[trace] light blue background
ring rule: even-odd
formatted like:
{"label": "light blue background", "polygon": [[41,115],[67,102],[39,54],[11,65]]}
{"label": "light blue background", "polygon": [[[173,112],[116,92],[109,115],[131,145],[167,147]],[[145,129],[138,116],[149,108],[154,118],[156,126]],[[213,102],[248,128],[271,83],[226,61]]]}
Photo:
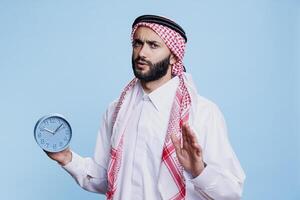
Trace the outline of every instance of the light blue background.
{"label": "light blue background", "polygon": [[244,200],[265,200],[300,199],[299,119],[300,107],[300,2],[295,0],[246,0],[208,1],[200,0],[178,1],[173,0],[163,1],[154,0],[150,1],[95,1],[64,0],[58,1],[11,1],[0,0],[0,145],[1,155],[0,174],[0,198],[14,200],[48,200],[83,199],[87,200],[104,199],[97,194],[86,192],[78,186],[69,175],[45,155],[38,147],[33,138],[33,129],[36,121],[43,115],[54,112],[59,112],[67,117],[73,128],[72,149],[84,156],[92,156],[100,120],[109,102],[118,97],[123,87],[132,77],[131,64],[130,27],[136,16],[143,14],[160,14],[173,18],[184,27],[188,36],[185,64],[197,84],[200,94],[217,103],[223,112],[228,125],[231,143],[247,175],[244,190]]}

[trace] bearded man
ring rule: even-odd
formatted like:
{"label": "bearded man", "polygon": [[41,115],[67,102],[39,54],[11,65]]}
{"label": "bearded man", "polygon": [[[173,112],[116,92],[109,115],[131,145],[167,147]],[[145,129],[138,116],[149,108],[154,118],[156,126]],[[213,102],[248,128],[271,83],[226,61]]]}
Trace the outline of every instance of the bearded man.
{"label": "bearded man", "polygon": [[211,101],[199,95],[190,75],[186,72],[183,62],[185,48],[187,37],[181,26],[167,18],[154,15],[144,15],[135,19],[132,28],[132,66],[135,77],[125,88],[117,101],[112,102],[104,115],[97,139],[94,158],[83,158],[68,148],[62,152],[54,153],[47,152],[48,156],[59,163],[66,171],[70,173],[81,187],[89,191],[106,194],[107,199],[143,200],[179,200],[186,199],[191,200],[202,199],[233,200],[241,198],[245,176],[244,172],[229,142],[224,118],[218,107]]}

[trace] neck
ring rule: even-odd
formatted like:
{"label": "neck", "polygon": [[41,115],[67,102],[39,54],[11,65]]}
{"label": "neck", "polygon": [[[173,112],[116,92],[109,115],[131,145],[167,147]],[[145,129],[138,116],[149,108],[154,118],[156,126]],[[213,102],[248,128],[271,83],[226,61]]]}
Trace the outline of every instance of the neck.
{"label": "neck", "polygon": [[167,82],[172,78],[171,73],[167,73],[166,75],[159,79],[154,81],[147,82],[141,81],[141,83],[142,87],[147,94],[151,93],[153,91],[161,86]]}

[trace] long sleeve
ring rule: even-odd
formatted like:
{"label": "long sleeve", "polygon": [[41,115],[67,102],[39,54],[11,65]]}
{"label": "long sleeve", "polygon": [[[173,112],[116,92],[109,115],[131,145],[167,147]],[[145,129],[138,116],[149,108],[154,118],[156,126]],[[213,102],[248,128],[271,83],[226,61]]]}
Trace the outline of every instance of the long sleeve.
{"label": "long sleeve", "polygon": [[200,108],[202,112],[197,112],[203,116],[196,116],[201,119],[200,124],[196,125],[196,130],[198,138],[203,150],[203,160],[207,165],[200,175],[190,181],[194,184],[194,188],[198,195],[205,199],[226,200],[237,200],[241,198],[245,176],[244,172],[229,142],[227,132],[226,124],[222,114],[218,107],[214,104],[208,101]]}
{"label": "long sleeve", "polygon": [[97,137],[94,156],[93,158],[87,157],[82,157],[77,154],[72,150],[72,161],[66,165],[61,167],[64,169],[73,177],[80,187],[88,191],[105,194],[107,190],[107,169],[109,158],[110,145],[111,129],[111,118],[113,111],[114,107],[114,103],[112,103],[107,110],[103,118]]}
{"label": "long sleeve", "polygon": [[79,186],[88,191],[93,192],[100,193],[102,194],[106,193],[107,187],[107,181],[106,168],[96,163],[94,159],[88,157],[84,158],[80,156],[74,152],[72,152],[72,161],[63,167],[75,180]]}

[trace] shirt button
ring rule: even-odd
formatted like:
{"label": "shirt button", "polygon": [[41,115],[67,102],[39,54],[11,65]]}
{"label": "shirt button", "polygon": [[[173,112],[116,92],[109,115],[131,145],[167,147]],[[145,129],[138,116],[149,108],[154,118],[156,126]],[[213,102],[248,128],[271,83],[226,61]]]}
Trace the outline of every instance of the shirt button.
{"label": "shirt button", "polygon": [[143,97],[143,101],[150,101],[150,100],[149,96],[145,94]]}

